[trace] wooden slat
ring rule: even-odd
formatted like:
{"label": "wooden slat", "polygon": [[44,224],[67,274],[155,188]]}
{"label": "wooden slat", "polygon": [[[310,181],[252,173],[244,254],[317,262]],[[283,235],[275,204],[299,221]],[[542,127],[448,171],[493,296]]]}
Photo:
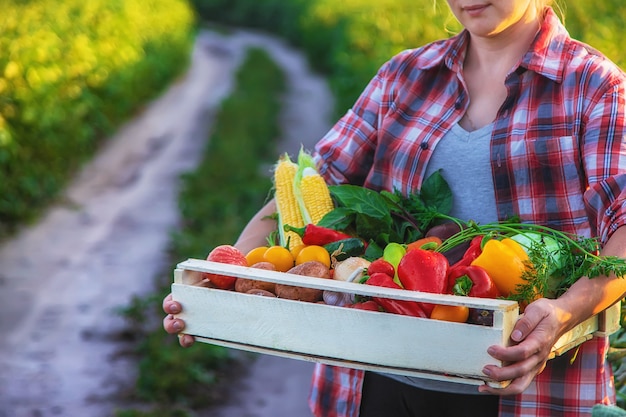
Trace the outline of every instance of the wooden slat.
{"label": "wooden slat", "polygon": [[213,344],[230,348],[244,350],[251,352],[271,355],[312,362],[321,363],[337,366],[348,367],[370,371],[392,374],[406,377],[407,383],[411,383],[412,378],[417,378],[458,383],[480,386],[486,383],[493,387],[502,388],[509,385],[511,381],[492,381],[466,376],[441,374],[407,368],[398,368],[390,367],[374,364],[363,363],[341,359],[335,359],[309,354],[301,354],[288,351],[282,351],[250,345],[245,345],[223,340],[200,337],[195,337],[196,341]]}
{"label": "wooden slat", "polygon": [[[402,368],[438,373],[480,377],[482,367],[486,364],[501,364],[487,354],[485,346],[493,344],[504,344],[502,329],[484,326],[460,324],[339,307],[245,294],[220,290],[174,284],[172,288],[174,298],[182,302],[183,310],[179,317],[186,321],[186,333],[211,339],[220,339],[246,346],[252,346],[301,355],[312,355],[338,360],[346,360],[389,368]],[[462,349],[458,348],[462,340]]]}

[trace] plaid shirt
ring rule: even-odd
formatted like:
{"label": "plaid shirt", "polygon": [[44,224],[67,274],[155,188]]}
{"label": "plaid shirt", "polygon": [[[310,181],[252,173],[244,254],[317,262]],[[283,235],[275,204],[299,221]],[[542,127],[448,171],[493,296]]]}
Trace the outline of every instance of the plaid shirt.
{"label": "plaid shirt", "polygon": [[[491,141],[491,164],[498,216],[501,220],[516,214],[524,221],[544,225],[583,236],[598,236],[604,243],[616,228],[626,223],[626,117],[626,79],[622,71],[596,51],[570,37],[552,10],[548,8],[540,31],[517,68],[509,73],[505,82],[508,94],[495,119]],[[400,190],[406,193],[421,187],[428,162],[437,143],[462,117],[469,103],[462,72],[469,35],[464,32],[454,37],[402,52],[383,65],[352,108],[315,147],[319,168],[329,183],[351,183],[378,190]],[[611,370],[604,359],[608,343],[605,338],[594,338],[567,355],[573,361],[552,361],[522,395],[501,398],[500,416],[570,416],[589,415],[593,404],[615,402]],[[318,364],[315,374],[309,403],[317,417],[358,417],[363,372]]]}

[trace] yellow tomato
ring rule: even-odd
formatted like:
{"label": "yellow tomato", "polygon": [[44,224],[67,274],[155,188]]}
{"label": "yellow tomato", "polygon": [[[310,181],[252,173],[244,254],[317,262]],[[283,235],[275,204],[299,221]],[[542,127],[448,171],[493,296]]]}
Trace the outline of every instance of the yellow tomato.
{"label": "yellow tomato", "polygon": [[248,266],[251,266],[259,262],[261,262],[265,261],[263,257],[264,253],[267,251],[268,247],[266,246],[261,246],[263,247],[258,247],[251,250],[245,255],[247,262]]}
{"label": "yellow tomato", "polygon": [[267,248],[263,255],[263,260],[271,263],[275,266],[277,271],[285,272],[292,268],[294,265],[295,260],[291,252],[286,248],[282,246],[276,245]]}
{"label": "yellow tomato", "polygon": [[299,253],[303,248],[307,246],[308,245],[303,244],[299,244],[291,248],[290,250],[295,260],[297,257]]}
{"label": "yellow tomato", "polygon": [[295,261],[296,265],[302,264],[302,263],[310,261],[315,261],[320,262],[330,268],[331,262],[330,254],[328,252],[324,247],[315,245],[308,245],[301,249],[298,254]]}

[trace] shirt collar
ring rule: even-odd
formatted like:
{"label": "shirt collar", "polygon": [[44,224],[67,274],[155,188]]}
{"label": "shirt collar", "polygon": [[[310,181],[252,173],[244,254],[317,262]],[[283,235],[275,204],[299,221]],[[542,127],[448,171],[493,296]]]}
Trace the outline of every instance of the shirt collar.
{"label": "shirt collar", "polygon": [[520,65],[521,66],[544,76],[558,83],[562,82],[566,64],[567,48],[567,39],[569,39],[569,35],[567,31],[551,8],[547,8],[543,22],[539,31],[529,50],[524,56]]}
{"label": "shirt collar", "polygon": [[447,39],[434,42],[423,48],[422,53],[418,55],[416,63],[417,69],[426,70],[434,68],[443,64],[452,71],[456,72],[460,72],[463,63],[465,59],[466,52],[469,39],[469,34],[465,29],[460,33]]}
{"label": "shirt collar", "polygon": [[[565,68],[566,44],[569,34],[552,9],[547,7],[542,25],[528,51],[523,57],[519,66],[540,74],[556,82],[561,82]],[[417,67],[421,69],[430,69],[443,64],[454,72],[460,72],[466,53],[469,37],[468,30],[464,30],[458,34],[448,39],[431,44],[427,49],[425,54],[421,54],[416,63]]]}

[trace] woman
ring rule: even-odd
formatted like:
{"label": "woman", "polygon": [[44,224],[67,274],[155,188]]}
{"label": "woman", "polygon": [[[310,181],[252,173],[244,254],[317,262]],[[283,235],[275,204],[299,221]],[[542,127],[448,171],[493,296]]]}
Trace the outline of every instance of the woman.
{"label": "woman", "polygon": [[[448,0],[450,8],[465,30],[457,36],[398,54],[382,66],[353,107],[315,147],[319,169],[329,183],[351,183],[378,190],[414,191],[433,170],[441,169],[455,196],[453,216],[487,223],[517,215],[524,221],[586,236],[598,236],[603,244],[602,254],[626,257],[626,205],[626,145],[622,145],[626,129],[625,117],[626,79],[622,71],[596,51],[570,38],[550,7],[550,0]],[[626,293],[626,280],[605,276],[580,280],[556,300],[540,299],[530,304],[513,330],[510,347],[491,346],[488,353],[508,366],[486,366],[483,373],[497,381],[511,380],[509,387],[498,389],[483,385],[469,394],[462,387],[419,381],[413,387],[385,375],[320,365],[315,369],[310,400],[312,410],[317,417],[456,416],[589,416],[593,404],[615,402],[611,371],[605,360],[607,338],[595,338],[561,357],[548,361],[551,347],[562,334],[623,298]],[[270,203],[250,222],[236,245],[245,251],[262,243],[273,226],[259,220],[275,210]],[[184,324],[168,315],[163,325],[168,332],[180,331]],[[181,307],[167,298],[163,310],[172,314]],[[181,342],[184,346],[192,341],[184,337]]]}

